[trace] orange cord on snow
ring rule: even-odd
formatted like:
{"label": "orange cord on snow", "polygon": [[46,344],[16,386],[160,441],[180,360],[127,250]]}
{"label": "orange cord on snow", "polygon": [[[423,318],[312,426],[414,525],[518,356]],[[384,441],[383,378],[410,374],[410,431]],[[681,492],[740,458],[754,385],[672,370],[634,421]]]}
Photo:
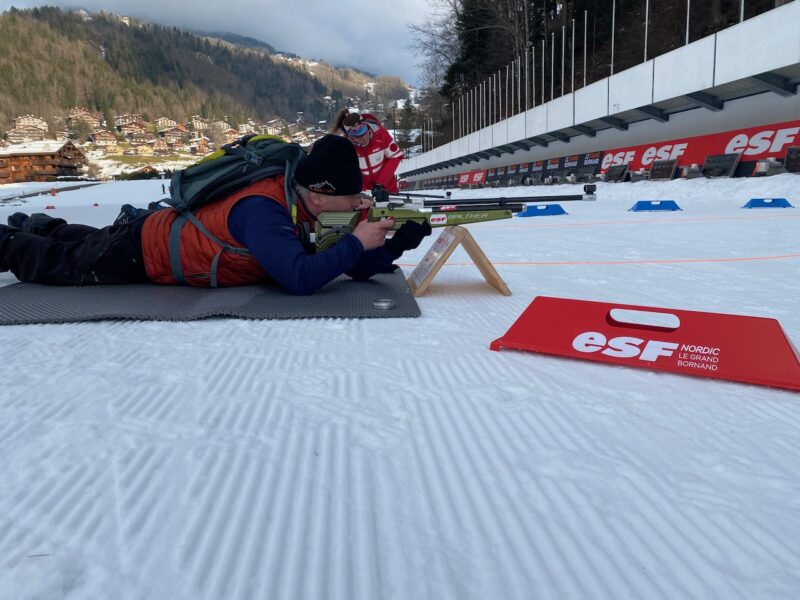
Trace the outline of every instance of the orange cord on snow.
{"label": "orange cord on snow", "polygon": [[[800,258],[800,254],[788,254],[786,255],[723,258],[698,258],[664,259],[621,260],[599,261],[490,261],[493,265],[512,266],[554,266],[587,265],[664,264],[685,263],[708,263],[780,260]],[[475,266],[472,262],[459,263],[449,262],[443,266]],[[407,267],[416,267],[417,264],[395,263],[400,266]]]}

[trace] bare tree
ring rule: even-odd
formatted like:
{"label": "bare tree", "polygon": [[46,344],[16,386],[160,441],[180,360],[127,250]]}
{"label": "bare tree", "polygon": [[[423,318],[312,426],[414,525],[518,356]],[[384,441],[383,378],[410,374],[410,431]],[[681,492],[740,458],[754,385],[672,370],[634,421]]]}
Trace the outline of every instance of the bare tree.
{"label": "bare tree", "polygon": [[413,24],[408,25],[415,40],[411,45],[410,49],[416,51],[421,59],[420,65],[422,72],[421,84],[425,87],[440,88],[444,81],[444,76],[447,70],[460,55],[460,43],[457,29],[452,25],[459,20],[462,10],[462,0],[427,0],[434,10],[424,23],[419,25]]}

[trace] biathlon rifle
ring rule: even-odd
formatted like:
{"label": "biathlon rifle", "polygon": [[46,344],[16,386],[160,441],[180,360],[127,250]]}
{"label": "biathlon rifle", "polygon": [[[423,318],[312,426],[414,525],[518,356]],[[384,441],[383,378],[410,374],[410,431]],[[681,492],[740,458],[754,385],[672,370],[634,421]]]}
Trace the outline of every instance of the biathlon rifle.
{"label": "biathlon rifle", "polygon": [[371,208],[353,212],[323,212],[318,215],[315,232],[315,243],[318,251],[325,251],[338,242],[342,236],[353,231],[360,221],[365,220],[372,222],[393,218],[394,222],[393,230],[398,230],[406,221],[428,222],[432,228],[484,222],[511,218],[514,213],[523,211],[523,204],[506,204],[502,206],[495,204],[466,206],[452,205],[429,208],[408,208],[392,206]]}

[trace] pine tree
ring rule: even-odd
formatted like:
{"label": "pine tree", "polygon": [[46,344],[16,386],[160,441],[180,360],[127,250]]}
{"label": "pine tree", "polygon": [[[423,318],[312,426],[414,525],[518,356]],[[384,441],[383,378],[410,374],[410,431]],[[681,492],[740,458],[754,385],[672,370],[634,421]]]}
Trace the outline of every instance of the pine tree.
{"label": "pine tree", "polygon": [[403,149],[407,149],[412,145],[413,139],[413,130],[416,119],[416,111],[410,98],[407,98],[400,113],[398,128],[396,132],[396,141],[399,147]]}

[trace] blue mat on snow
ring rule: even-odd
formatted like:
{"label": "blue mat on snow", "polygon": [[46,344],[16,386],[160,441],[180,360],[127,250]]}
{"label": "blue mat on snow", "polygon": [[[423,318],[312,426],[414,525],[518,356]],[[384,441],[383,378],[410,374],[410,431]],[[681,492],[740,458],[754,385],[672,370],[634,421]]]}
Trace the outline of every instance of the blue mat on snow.
{"label": "blue mat on snow", "polygon": [[752,198],[744,205],[741,207],[746,209],[761,208],[793,208],[793,206],[786,198]]}
{"label": "blue mat on snow", "polygon": [[628,210],[633,212],[650,211],[678,211],[682,210],[674,200],[642,200],[637,202]]}
{"label": "blue mat on snow", "polygon": [[547,216],[568,214],[560,204],[549,204],[547,205],[527,205],[525,211],[515,214],[519,217],[528,217]]}

